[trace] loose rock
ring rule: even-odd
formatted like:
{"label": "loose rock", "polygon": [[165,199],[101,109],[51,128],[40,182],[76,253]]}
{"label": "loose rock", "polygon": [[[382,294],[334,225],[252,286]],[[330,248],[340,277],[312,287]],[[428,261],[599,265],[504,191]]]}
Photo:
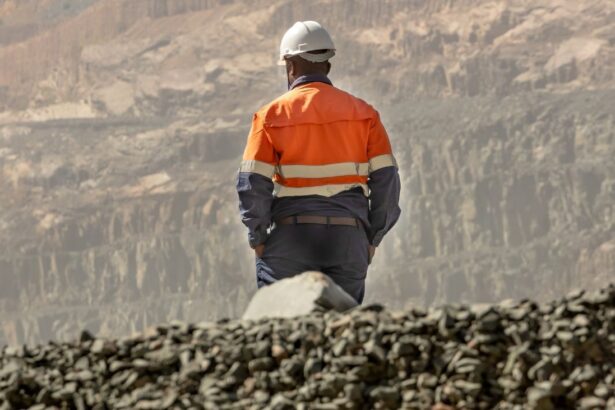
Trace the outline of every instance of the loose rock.
{"label": "loose rock", "polygon": [[542,306],[526,301],[517,303],[510,301],[492,306],[452,306],[424,311],[390,312],[378,305],[359,307],[346,312],[322,311],[292,318],[275,318],[193,325],[178,323],[157,327],[155,333],[118,341],[99,339],[84,331],[75,342],[31,347],[5,347],[0,352],[0,409],[42,408],[195,409],[426,409],[578,409],[587,410],[615,408],[615,284],[595,293],[582,292]]}

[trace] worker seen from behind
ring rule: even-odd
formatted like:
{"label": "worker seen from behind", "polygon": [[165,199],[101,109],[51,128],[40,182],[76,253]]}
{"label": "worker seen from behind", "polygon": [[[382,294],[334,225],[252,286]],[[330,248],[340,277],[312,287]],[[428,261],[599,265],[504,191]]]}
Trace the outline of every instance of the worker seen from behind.
{"label": "worker seen from behind", "polygon": [[388,136],[376,110],[364,101],[334,87],[328,76],[331,69],[330,59],[335,55],[335,47],[329,33],[316,21],[296,22],[284,35],[280,47],[280,64],[285,65],[289,91],[255,113],[237,180],[242,221],[249,228],[249,243],[256,253],[257,286],[261,287],[306,271],[321,271],[331,278],[359,303],[364,299],[366,274],[377,247],[399,218],[400,179]]}

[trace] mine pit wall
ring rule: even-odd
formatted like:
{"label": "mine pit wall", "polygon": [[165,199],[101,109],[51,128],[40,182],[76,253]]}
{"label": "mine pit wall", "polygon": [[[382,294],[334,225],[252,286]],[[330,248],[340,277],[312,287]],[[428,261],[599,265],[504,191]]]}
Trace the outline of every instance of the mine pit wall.
{"label": "mine pit wall", "polygon": [[[346,0],[320,3],[316,11],[310,2],[269,1],[257,0],[237,2],[226,0],[114,0],[96,2],[77,16],[64,21],[52,30],[3,48],[0,52],[0,92],[5,94],[12,108],[25,107],[32,95],[24,91],[24,84],[34,85],[49,76],[49,66],[57,66],[64,79],[71,78],[68,84],[80,84],[88,75],[82,61],[82,52],[86,46],[104,44],[146,20],[159,20],[190,13],[210,13],[213,20],[254,12],[271,12],[270,16],[255,29],[262,39],[261,50],[277,47],[275,40],[280,34],[280,27],[288,26],[308,15],[316,15],[326,26],[334,27],[339,50],[353,50],[335,57],[336,67],[343,67],[345,76],[359,74],[373,76],[372,84],[361,84],[362,91],[373,93],[375,102],[386,102],[377,97],[386,95],[387,100],[399,100],[409,95],[436,96],[458,95],[462,96],[497,95],[502,96],[525,91],[536,91],[571,84],[613,84],[615,77],[612,68],[615,38],[605,39],[602,49],[594,58],[582,61],[574,60],[553,69],[529,73],[528,61],[519,58],[519,53],[527,52],[520,43],[498,50],[494,45],[499,36],[523,24],[529,12],[522,2],[518,1],[483,21],[473,32],[450,31],[435,24],[424,33],[418,33],[401,24],[414,17],[419,22],[427,22],[432,15],[459,16],[481,9],[482,0],[454,1],[447,0],[425,1],[394,1]],[[530,44],[530,51],[543,65],[553,51],[540,44],[557,44],[570,38],[589,36],[584,27],[563,28],[546,24],[533,34],[536,44]],[[360,34],[373,29],[381,37],[381,43],[366,43]],[[66,87],[63,98],[68,99],[76,90],[72,87]],[[398,65],[402,63],[406,70],[400,72]]]}
{"label": "mine pit wall", "polygon": [[[82,49],[87,45],[104,43],[129,29],[139,20],[148,19],[158,19],[186,13],[217,9],[233,3],[228,0],[108,0],[96,2],[74,18],[62,22],[54,29],[0,49],[0,92],[4,91],[9,99],[13,99],[11,108],[24,108],[28,103],[27,96],[23,92],[24,83],[33,85],[48,76],[50,66],[59,66],[65,76],[75,77],[69,82],[74,83],[79,82],[79,67]],[[267,1],[255,0],[252,5],[262,7]],[[20,85],[19,94],[12,92],[15,85]],[[0,105],[0,109],[9,107]],[[26,37],[25,32],[21,37]]]}
{"label": "mine pit wall", "polygon": [[[402,173],[402,218],[386,239],[369,271],[367,302],[381,302],[395,308],[462,302],[492,302],[509,298],[551,300],[575,288],[595,289],[615,280],[615,190],[614,147],[615,112],[607,102],[615,98],[614,91],[517,97],[495,104],[492,98],[476,98],[453,101],[427,101],[408,107],[385,109]],[[104,335],[124,335],[156,323],[177,319],[196,321],[239,316],[255,289],[253,261],[237,211],[233,174],[216,184],[192,190],[120,200],[81,211],[81,216],[52,228],[36,246],[19,255],[0,258],[2,314],[0,343],[32,343],[49,339],[70,339],[83,327]],[[209,145],[190,151],[199,158],[209,152]],[[404,122],[393,122],[397,109],[406,113]],[[191,147],[197,142],[188,137],[186,144]]]}
{"label": "mine pit wall", "polygon": [[401,219],[380,255],[386,266],[378,264],[370,273],[369,300],[385,300],[397,308],[409,303],[432,304],[463,302],[493,302],[508,298],[532,297],[541,300],[553,299],[575,288],[594,288],[615,281],[615,268],[612,264],[615,240],[615,211],[613,205],[615,194],[615,167],[611,158],[615,155],[615,111],[609,103],[615,96],[612,91],[561,95],[528,95],[500,100],[475,98],[455,102],[432,101],[407,111],[406,123],[393,128],[395,149],[401,153],[399,161],[402,172],[403,208]]}
{"label": "mine pit wall", "polygon": [[[0,190],[12,199],[20,192],[47,192],[47,198],[34,200],[47,203],[57,192],[66,193],[84,204],[59,202],[56,207],[63,215],[63,222],[38,233],[32,207],[28,203],[21,210],[7,209],[22,221],[14,229],[3,232],[0,264],[0,344],[35,343],[51,339],[70,340],[78,329],[87,328],[102,334],[122,336],[153,324],[181,318],[195,322],[240,314],[255,286],[252,261],[236,256],[248,254],[245,231],[239,226],[234,184],[239,154],[245,141],[245,131],[230,130],[207,133],[180,129],[178,133],[159,132],[153,153],[141,152],[128,170],[125,164],[131,157],[123,158],[114,153],[101,154],[99,159],[110,162],[96,177],[101,179],[98,184],[116,184],[112,188],[80,189],[79,184],[62,177],[57,181],[53,174],[19,180],[16,186],[3,179],[3,162],[0,158]],[[20,153],[25,161],[31,161],[31,153],[48,144],[50,136],[65,135],[59,149],[64,152],[79,152],[80,147],[102,146],[111,151],[114,135],[139,135],[153,126],[164,132],[170,124],[158,121],[80,120],[76,121],[55,121],[49,124],[24,124],[19,126],[30,131],[9,141],[9,150]],[[159,193],[141,192],[133,189],[142,176],[159,170],[168,171],[173,178]],[[74,172],[84,171],[68,159],[62,167]],[[54,156],[53,147],[44,153]],[[220,273],[212,274],[216,266]]]}
{"label": "mine pit wall", "polygon": [[[549,300],[576,288],[598,288],[615,279],[615,112],[611,53],[605,51],[594,59],[570,63],[536,77],[518,76],[524,68],[503,52],[489,53],[489,47],[496,35],[518,23],[519,15],[504,14],[467,39],[435,29],[423,36],[403,29],[390,33],[390,44],[363,44],[349,36],[339,38],[339,49],[353,51],[337,55],[333,74],[336,85],[363,96],[381,111],[402,169],[402,219],[381,247],[368,275],[368,299],[396,307],[461,302],[491,302],[507,298]],[[169,194],[148,195],[90,209],[58,226],[24,251],[0,254],[0,345],[73,337],[84,327],[106,336],[124,335],[152,324],[177,318],[194,321],[238,315],[254,290],[253,261],[239,220],[231,176],[218,187],[180,190]],[[217,5],[233,7],[232,2],[100,1],[76,19],[65,22],[53,32],[0,51],[0,99],[9,100],[8,85],[38,80],[47,75],[43,67],[57,61],[73,61],[75,74],[82,68],[79,49],[87,44],[101,44],[127,29],[142,15],[156,18]],[[476,6],[481,1],[344,1],[322,3],[322,22],[330,26],[350,18],[344,32],[388,25],[398,12],[423,15],[436,11]],[[281,2],[259,31],[267,40],[311,10],[310,3]],[[196,151],[200,157],[189,159],[214,163],[218,156],[210,146],[200,149],[198,141],[183,148],[186,156]],[[548,29],[537,33],[535,53],[539,54],[541,41],[556,44],[571,33]],[[482,50],[470,57],[454,54],[471,43]],[[583,86],[606,91],[568,91]],[[77,45],[59,40],[71,37],[84,42]],[[162,107],[169,105],[162,97],[155,102]],[[233,161],[239,161],[240,146]]]}
{"label": "mine pit wall", "polygon": [[95,210],[85,218],[73,221],[51,232],[31,254],[0,260],[0,272],[3,284],[0,290],[2,333],[0,343],[33,342],[52,338],[69,339],[79,327],[87,327],[106,334],[123,335],[150,325],[178,318],[193,321],[210,320],[228,315],[236,317],[247,303],[255,279],[247,273],[254,269],[246,259],[233,256],[246,254],[245,235],[232,221],[236,218],[235,208],[223,203],[220,197],[206,192],[181,192],[127,201],[111,211]]}
{"label": "mine pit wall", "polygon": [[[340,52],[335,59],[333,75],[355,77],[361,82],[356,89],[371,96],[370,102],[381,105],[391,101],[405,103],[409,96],[475,96],[496,95],[502,97],[513,94],[562,88],[578,89],[578,85],[601,84],[613,84],[615,77],[612,69],[615,39],[604,40],[604,47],[594,58],[580,61],[574,58],[558,67],[545,68],[532,73],[527,61],[519,56],[530,52],[538,64],[545,64],[553,50],[544,44],[555,45],[576,37],[594,36],[590,26],[561,27],[560,22],[552,24],[546,23],[521,43],[510,42],[500,48],[496,43],[500,36],[526,23],[531,13],[523,2],[509,2],[506,7],[490,4],[496,12],[491,16],[482,18],[473,31],[468,29],[451,30],[437,20],[429,20],[436,15],[456,21],[450,26],[465,25],[460,20],[488,7],[483,0],[452,1],[448,0],[422,1],[395,1],[343,0],[323,4],[318,13],[319,21],[333,29],[338,50],[352,50],[351,54]],[[271,19],[259,29],[266,39],[279,35],[279,25],[288,26],[308,15],[315,14],[310,3],[282,2],[274,11]],[[372,42],[366,40],[366,32],[373,32],[379,39]],[[422,27],[424,32],[417,32],[409,28],[411,21]],[[361,79],[367,77],[371,79],[368,84]],[[595,21],[602,21],[599,15]]]}

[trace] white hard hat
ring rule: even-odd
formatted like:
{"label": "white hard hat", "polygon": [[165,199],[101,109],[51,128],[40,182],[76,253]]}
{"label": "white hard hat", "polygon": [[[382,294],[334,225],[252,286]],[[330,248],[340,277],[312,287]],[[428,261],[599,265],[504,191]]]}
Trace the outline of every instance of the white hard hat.
{"label": "white hard hat", "polygon": [[[305,21],[301,22],[296,22],[283,36],[280,46],[280,59],[278,64],[283,65],[286,57],[297,55],[311,62],[325,62],[335,55],[335,47],[329,34],[318,22],[312,21]],[[308,53],[317,50],[327,50],[327,52],[316,54]]]}

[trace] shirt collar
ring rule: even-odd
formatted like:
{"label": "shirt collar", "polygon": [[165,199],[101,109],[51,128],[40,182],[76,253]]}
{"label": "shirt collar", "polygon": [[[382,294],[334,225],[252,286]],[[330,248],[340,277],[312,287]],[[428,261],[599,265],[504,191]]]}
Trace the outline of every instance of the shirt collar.
{"label": "shirt collar", "polygon": [[322,74],[310,74],[304,75],[299,77],[290,85],[289,90],[291,90],[301,85],[308,83],[315,82],[319,82],[327,84],[332,85],[331,81],[326,75]]}

